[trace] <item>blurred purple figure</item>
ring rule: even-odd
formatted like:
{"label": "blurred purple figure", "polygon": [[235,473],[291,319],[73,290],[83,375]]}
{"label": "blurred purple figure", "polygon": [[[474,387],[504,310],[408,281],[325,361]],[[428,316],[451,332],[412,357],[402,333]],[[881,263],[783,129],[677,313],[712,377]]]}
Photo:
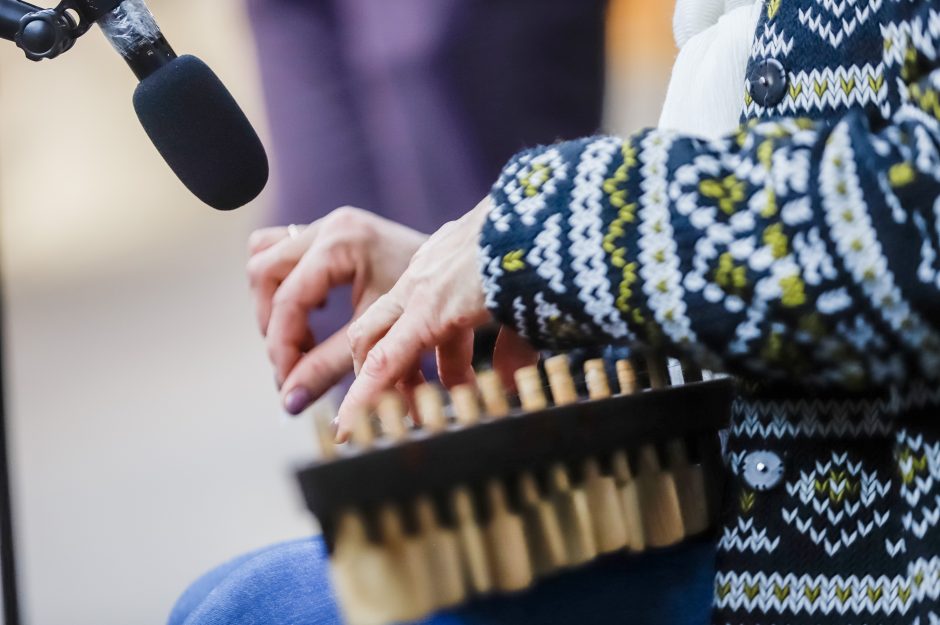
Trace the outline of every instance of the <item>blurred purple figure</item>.
{"label": "blurred purple figure", "polygon": [[255,32],[273,137],[278,204],[276,223],[307,223],[342,205],[357,205],[428,233],[465,212],[485,195],[505,161],[522,147],[590,134],[598,129],[602,102],[605,0],[247,0]]}
{"label": "blurred purple figure", "polygon": [[[426,233],[466,212],[486,194],[508,158],[524,147],[592,134],[599,128],[603,98],[605,0],[246,0],[254,29],[273,139],[273,170],[278,192],[274,224],[308,223],[345,204],[362,207]],[[351,314],[346,293],[336,294],[325,313],[317,314],[314,329],[323,337],[341,327]]]}

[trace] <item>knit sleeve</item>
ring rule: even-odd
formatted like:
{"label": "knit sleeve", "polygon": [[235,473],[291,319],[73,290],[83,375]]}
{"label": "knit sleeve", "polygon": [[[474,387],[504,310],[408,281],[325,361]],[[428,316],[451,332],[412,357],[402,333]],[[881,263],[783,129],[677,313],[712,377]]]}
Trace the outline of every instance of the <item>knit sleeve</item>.
{"label": "knit sleeve", "polygon": [[721,141],[705,141],[658,130],[646,130],[628,139],[597,137],[524,151],[510,161],[492,191],[494,205],[481,237],[481,267],[488,304],[498,319],[541,346],[554,347],[600,343],[670,344],[696,356],[705,364],[747,377],[800,383],[813,386],[854,388],[899,383],[912,376],[936,379],[940,373],[940,125],[940,71],[909,83],[909,100],[889,122],[876,126],[858,110],[829,125],[800,119],[753,123]]}

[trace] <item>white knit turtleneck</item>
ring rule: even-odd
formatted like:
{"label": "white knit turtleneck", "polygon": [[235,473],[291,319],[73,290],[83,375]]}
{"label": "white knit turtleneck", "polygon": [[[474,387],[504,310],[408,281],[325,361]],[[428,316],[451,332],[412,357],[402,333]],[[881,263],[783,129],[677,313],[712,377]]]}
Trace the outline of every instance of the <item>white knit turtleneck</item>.
{"label": "white knit turtleneck", "polygon": [[659,126],[711,139],[726,134],[737,127],[743,105],[746,67],[757,23],[763,4],[762,0],[677,0],[674,22],[674,35],[680,50],[674,67]]}

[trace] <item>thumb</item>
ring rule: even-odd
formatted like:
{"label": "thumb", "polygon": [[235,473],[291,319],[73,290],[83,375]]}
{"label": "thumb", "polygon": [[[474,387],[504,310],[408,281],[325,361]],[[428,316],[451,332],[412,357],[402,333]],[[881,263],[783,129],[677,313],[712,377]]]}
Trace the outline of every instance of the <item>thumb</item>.
{"label": "thumb", "polygon": [[530,344],[511,328],[501,327],[496,342],[493,357],[493,368],[499,374],[505,388],[510,389],[515,389],[514,373],[519,369],[536,364],[539,360],[539,353]]}

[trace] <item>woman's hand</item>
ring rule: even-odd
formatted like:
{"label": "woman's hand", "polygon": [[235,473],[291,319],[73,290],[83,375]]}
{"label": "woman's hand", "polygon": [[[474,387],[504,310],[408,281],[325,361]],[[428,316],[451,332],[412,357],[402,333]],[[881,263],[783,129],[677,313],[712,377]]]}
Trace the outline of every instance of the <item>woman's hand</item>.
{"label": "woman's hand", "polygon": [[325,305],[331,290],[341,285],[351,284],[355,318],[393,286],[408,266],[409,261],[428,236],[362,210],[347,207],[338,209],[303,229],[292,239],[286,227],[255,231],[249,242],[248,274],[256,306],[258,322],[288,412],[298,414],[342,379],[353,367],[344,331],[322,340],[314,338],[308,324],[309,312]]}
{"label": "woman's hand", "polygon": [[478,265],[478,239],[490,207],[489,198],[459,220],[445,225],[418,249],[407,269],[391,290],[376,301],[347,331],[357,376],[339,411],[337,439],[345,440],[352,425],[349,420],[357,409],[368,404],[383,390],[420,378],[418,369],[421,353],[435,348],[441,382],[448,387],[472,380],[473,329],[492,320],[485,305]]}

